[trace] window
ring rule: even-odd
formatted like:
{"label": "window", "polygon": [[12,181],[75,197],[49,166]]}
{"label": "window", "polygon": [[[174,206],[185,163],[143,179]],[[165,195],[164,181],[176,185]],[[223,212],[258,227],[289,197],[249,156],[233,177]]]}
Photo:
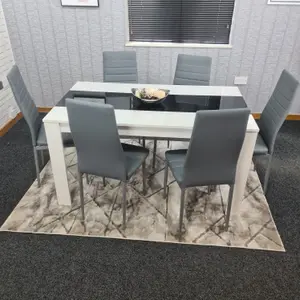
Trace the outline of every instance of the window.
{"label": "window", "polygon": [[223,44],[228,44],[234,7],[234,0],[128,0],[129,32],[129,37],[130,41],[147,42],[162,42],[185,43]]}

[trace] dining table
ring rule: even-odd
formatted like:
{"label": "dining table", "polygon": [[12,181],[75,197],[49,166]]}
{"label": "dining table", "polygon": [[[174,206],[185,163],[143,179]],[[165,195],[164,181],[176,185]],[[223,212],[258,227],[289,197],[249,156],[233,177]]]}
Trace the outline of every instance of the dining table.
{"label": "dining table", "polygon": [[[108,93],[118,94],[124,96],[132,97],[132,89],[147,88],[163,89],[168,91],[170,99],[159,105],[146,106],[141,104],[132,103],[130,109],[115,109],[116,121],[120,137],[159,139],[188,141],[191,137],[196,111],[187,104],[176,105],[174,98],[178,95],[183,96],[194,97],[205,96],[210,97],[214,109],[226,109],[247,107],[246,103],[238,87],[236,86],[204,86],[149,84],[120,83],[87,82],[81,81],[75,84],[49,113],[43,118],[46,134],[52,170],[55,184],[57,200],[60,205],[65,205],[70,206],[72,202],[68,182],[62,138],[62,133],[71,133],[67,110],[65,106],[65,98],[82,97],[92,98],[96,101],[99,99],[105,99],[105,95]],[[249,117],[244,141],[238,161],[236,172],[235,187],[233,196],[231,218],[239,215],[240,209],[240,205],[243,199],[248,176],[251,166],[254,149],[259,129],[258,125],[250,113]]]}

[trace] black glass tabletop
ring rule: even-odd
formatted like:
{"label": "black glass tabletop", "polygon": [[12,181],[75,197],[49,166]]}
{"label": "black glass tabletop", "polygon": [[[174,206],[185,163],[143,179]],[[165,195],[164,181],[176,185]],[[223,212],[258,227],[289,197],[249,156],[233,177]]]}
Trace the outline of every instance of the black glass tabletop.
{"label": "black glass tabletop", "polygon": [[[139,99],[126,94],[114,94],[117,100],[124,101],[124,97],[132,100],[128,100],[128,109],[130,108],[136,110],[164,111],[195,112],[199,110],[215,110],[222,109],[243,108],[247,107],[243,97],[225,97],[213,96],[209,97],[201,96],[183,96],[177,97],[173,95],[170,95],[160,103],[147,103],[143,102]],[[58,102],[57,106],[65,106],[65,99],[77,97],[97,100],[98,99],[102,100],[113,96],[111,94],[107,95],[105,93],[87,92],[78,92],[70,91]],[[115,108],[118,109],[116,102]]]}
{"label": "black glass tabletop", "polygon": [[171,95],[172,96],[169,96],[161,102],[157,103],[148,103],[144,102],[139,99],[135,98],[133,98],[132,103],[132,109],[137,110],[141,110],[162,111],[174,111],[191,112],[195,112],[199,109],[197,104],[180,102],[177,102],[175,97]]}

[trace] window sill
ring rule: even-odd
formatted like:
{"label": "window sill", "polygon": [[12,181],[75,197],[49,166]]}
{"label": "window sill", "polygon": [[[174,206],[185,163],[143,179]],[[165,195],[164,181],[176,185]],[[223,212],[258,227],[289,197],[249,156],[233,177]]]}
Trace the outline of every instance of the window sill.
{"label": "window sill", "polygon": [[184,43],[178,43],[158,42],[128,42],[124,45],[127,47],[160,47],[179,48],[212,48],[227,49],[231,49],[233,45],[227,44],[204,44]]}
{"label": "window sill", "polygon": [[281,0],[283,1],[275,0],[268,0],[268,4],[271,5],[300,5],[300,0],[296,1],[298,0],[294,0],[288,1],[290,0]]}

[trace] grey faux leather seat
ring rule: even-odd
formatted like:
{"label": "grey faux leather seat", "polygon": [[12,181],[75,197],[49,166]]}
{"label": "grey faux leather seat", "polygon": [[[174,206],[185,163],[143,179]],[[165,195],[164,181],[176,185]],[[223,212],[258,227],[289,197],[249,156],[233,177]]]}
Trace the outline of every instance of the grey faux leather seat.
{"label": "grey faux leather seat", "polygon": [[[103,54],[103,82],[128,83],[137,83],[138,81],[137,67],[136,52],[132,51],[104,51]],[[117,94],[106,94],[106,103],[113,105],[117,109],[131,109],[131,96],[124,96]]]}
{"label": "grey faux leather seat", "polygon": [[269,150],[262,137],[259,133],[258,135],[255,147],[254,154],[255,155],[266,155],[268,154]]}
{"label": "grey faux leather seat", "polygon": [[298,87],[299,83],[287,70],[283,70],[269,101],[268,102],[261,115],[261,117],[258,123],[260,130],[255,147],[254,156],[259,156],[264,155],[268,156],[268,161],[267,168],[265,173],[264,182],[264,192],[267,193],[268,182],[270,174],[272,157],[273,155],[276,138],[279,131],[282,125],[288,114]]}
{"label": "grey faux leather seat", "polygon": [[[175,74],[173,84],[176,85],[210,85],[211,65],[212,61],[211,57],[190,55],[184,54],[179,54],[178,56]],[[176,102],[183,103],[187,103],[197,105],[198,110],[205,110],[209,109],[209,97],[203,96],[175,96]]]}
{"label": "grey faux leather seat", "polygon": [[184,208],[185,190],[190,187],[218,185],[225,184],[230,185],[230,189],[225,222],[225,228],[227,231],[229,224],[230,214],[235,181],[236,169],[239,156],[243,143],[247,126],[250,110],[248,109],[229,109],[227,110],[199,111],[196,114],[193,131],[188,149],[176,150],[170,150],[165,153],[166,161],[164,184],[164,197],[166,197],[168,172],[168,167],[170,168],[175,178],[181,189],[180,220],[179,221],[179,233],[181,234],[183,220]]}
{"label": "grey faux leather seat", "polygon": [[[17,103],[19,108],[23,115],[25,120],[29,127],[31,135],[36,169],[38,186],[40,187],[40,172],[39,161],[37,151],[41,151],[42,165],[44,164],[44,160],[43,151],[48,149],[46,136],[44,125],[39,117],[39,113],[35,104],[30,94],[27,89],[18,67],[19,66],[14,65],[8,74],[7,78],[10,84],[15,99]],[[62,135],[64,146],[66,147],[70,146],[74,146],[71,134],[64,134]]]}
{"label": "grey faux leather seat", "polygon": [[71,99],[67,99],[66,103],[71,131],[77,152],[78,160],[78,178],[80,186],[80,191],[82,218],[84,222],[84,208],[83,189],[82,174],[92,174],[98,176],[111,178],[119,180],[123,182],[123,228],[125,228],[126,222],[126,183],[142,164],[143,170],[143,189],[145,192],[145,161],[150,151],[142,147],[126,144],[121,144],[116,123],[115,115],[113,106],[106,104]]}

